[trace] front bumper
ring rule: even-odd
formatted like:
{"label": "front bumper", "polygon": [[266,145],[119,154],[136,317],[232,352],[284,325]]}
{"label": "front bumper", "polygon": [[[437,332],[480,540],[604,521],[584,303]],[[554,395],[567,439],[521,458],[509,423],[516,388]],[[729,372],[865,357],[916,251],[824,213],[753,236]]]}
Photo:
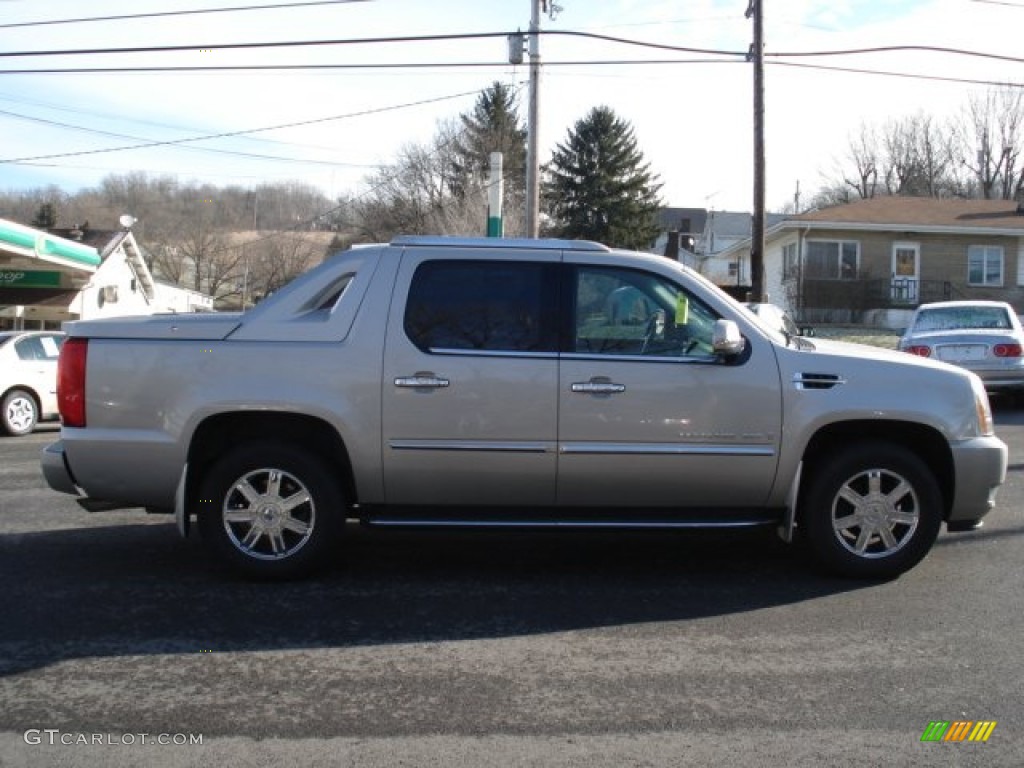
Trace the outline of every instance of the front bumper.
{"label": "front bumper", "polygon": [[40,455],[41,467],[45,480],[52,489],[65,493],[75,495],[81,495],[66,460],[63,444],[60,440],[44,447]]}
{"label": "front bumper", "polygon": [[947,522],[979,520],[994,508],[998,487],[1005,481],[1008,461],[1008,449],[1005,443],[995,436],[986,436],[963,441],[952,444],[955,473],[955,494]]}

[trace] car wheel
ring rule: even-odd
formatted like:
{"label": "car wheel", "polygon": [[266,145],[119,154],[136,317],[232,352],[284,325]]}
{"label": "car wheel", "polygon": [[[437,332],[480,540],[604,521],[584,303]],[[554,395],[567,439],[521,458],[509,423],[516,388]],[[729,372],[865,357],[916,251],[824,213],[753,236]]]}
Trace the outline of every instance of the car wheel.
{"label": "car wheel", "polygon": [[200,483],[198,498],[198,522],[202,537],[215,556],[240,573],[257,578],[282,579],[307,575],[322,565],[338,531],[344,523],[344,495],[326,463],[316,454],[295,445],[258,442],[243,445],[231,451],[212,466]]}
{"label": "car wheel", "polygon": [[817,463],[818,473],[807,486],[801,507],[801,521],[806,529],[806,539],[811,554],[821,566],[838,575],[868,578],[893,578],[912,568],[928,553],[938,534],[942,520],[942,497],[933,473],[915,454],[904,447],[882,443],[862,443],[842,450]]}
{"label": "car wheel", "polygon": [[29,392],[18,389],[10,391],[3,399],[2,408],[0,415],[0,425],[5,433],[14,436],[25,435],[33,431],[38,419],[38,408],[35,400]]}

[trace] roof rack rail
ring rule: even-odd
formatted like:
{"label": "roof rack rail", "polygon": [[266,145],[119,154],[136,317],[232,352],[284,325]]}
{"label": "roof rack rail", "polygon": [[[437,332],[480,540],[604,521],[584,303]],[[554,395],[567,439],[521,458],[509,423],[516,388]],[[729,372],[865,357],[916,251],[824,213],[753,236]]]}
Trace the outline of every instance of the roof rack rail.
{"label": "roof rack rail", "polygon": [[544,239],[468,237],[455,236],[417,235],[402,235],[392,238],[390,245],[395,246],[433,246],[456,247],[497,247],[515,249],[589,251],[594,252],[611,252],[610,248],[600,243],[584,240]]}

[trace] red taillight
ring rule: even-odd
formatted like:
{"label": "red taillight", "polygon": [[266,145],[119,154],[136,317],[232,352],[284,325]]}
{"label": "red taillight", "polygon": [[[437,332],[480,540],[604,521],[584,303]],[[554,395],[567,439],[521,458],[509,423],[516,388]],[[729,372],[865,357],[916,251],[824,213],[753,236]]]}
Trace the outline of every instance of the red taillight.
{"label": "red taillight", "polygon": [[993,346],[993,352],[996,357],[1007,358],[1021,357],[1024,352],[1021,345],[1013,343],[1001,343]]}
{"label": "red taillight", "polygon": [[930,347],[923,345],[913,345],[906,347],[905,352],[922,357],[930,357],[931,353]]}
{"label": "red taillight", "polygon": [[65,341],[61,348],[58,361],[57,392],[58,405],[63,425],[69,427],[86,427],[86,408],[85,387],[88,340],[83,338],[70,338]]}

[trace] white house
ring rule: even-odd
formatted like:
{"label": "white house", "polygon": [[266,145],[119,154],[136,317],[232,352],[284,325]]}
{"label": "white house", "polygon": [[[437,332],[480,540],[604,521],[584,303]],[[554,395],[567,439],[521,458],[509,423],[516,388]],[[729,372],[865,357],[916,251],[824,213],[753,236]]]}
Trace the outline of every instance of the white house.
{"label": "white house", "polygon": [[71,320],[171,312],[209,311],[213,309],[212,297],[155,281],[130,230],[126,228],[115,232],[83,229],[43,231],[0,218],[0,329],[59,328],[61,323]]}

